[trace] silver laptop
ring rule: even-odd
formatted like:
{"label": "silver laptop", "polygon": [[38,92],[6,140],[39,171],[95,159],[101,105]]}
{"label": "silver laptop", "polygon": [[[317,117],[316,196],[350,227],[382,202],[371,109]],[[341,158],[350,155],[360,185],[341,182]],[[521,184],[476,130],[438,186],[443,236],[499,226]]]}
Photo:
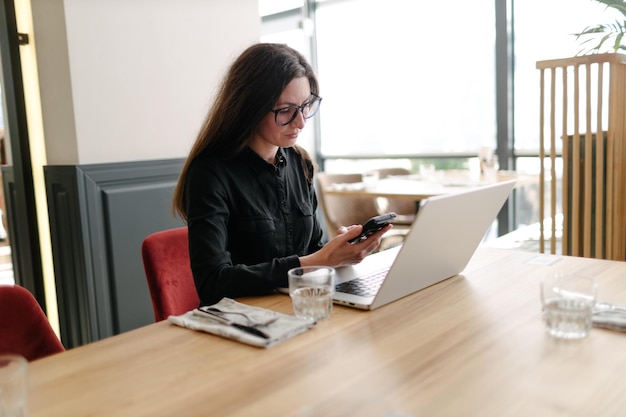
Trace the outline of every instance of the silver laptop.
{"label": "silver laptop", "polygon": [[511,192],[515,181],[506,181],[461,192],[428,198],[421,201],[418,212],[409,232],[401,246],[370,255],[357,265],[337,268],[337,284],[334,299],[335,303],[361,309],[372,310],[458,274],[463,271]]}

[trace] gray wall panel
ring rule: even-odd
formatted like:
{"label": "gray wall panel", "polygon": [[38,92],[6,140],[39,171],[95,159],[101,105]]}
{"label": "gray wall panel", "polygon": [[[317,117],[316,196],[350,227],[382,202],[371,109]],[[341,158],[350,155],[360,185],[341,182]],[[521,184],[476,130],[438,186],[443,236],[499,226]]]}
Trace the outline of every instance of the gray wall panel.
{"label": "gray wall panel", "polygon": [[[106,192],[104,199],[108,222],[106,232],[112,245],[109,250],[110,274],[118,321],[117,329],[122,332],[139,327],[154,321],[153,310],[143,266],[137,259],[141,259],[141,243],[147,235],[164,226],[164,214],[170,213],[170,202],[175,182],[164,182],[156,185],[144,186],[124,186],[114,187]],[[178,227],[182,223],[171,224],[167,221],[167,227]],[[141,207],[140,217],[134,212]]]}
{"label": "gray wall panel", "polygon": [[74,166],[46,166],[45,170],[51,228],[52,246],[62,340],[67,347],[73,347],[121,333],[153,322],[153,312],[141,257],[141,243],[146,236],[156,231],[181,226],[183,222],[172,217],[170,206],[171,196],[184,160],[182,159]]}

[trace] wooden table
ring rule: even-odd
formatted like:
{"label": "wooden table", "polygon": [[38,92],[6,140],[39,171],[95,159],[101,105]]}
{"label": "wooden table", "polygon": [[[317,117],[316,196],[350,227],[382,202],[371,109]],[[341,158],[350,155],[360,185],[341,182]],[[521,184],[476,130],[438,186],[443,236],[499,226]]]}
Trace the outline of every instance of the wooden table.
{"label": "wooden table", "polygon": [[363,183],[335,184],[325,189],[324,194],[329,195],[360,198],[377,197],[417,201],[433,196],[463,191],[469,188],[515,179],[517,187],[538,181],[536,176],[526,175],[520,175],[510,171],[499,171],[493,179],[482,175],[474,178],[469,171],[457,170],[436,171],[436,175],[429,179],[424,179],[414,175],[390,177],[378,180],[375,186],[365,187]]}
{"label": "wooden table", "polygon": [[[396,410],[410,416],[621,416],[626,408],[626,334],[594,328],[588,338],[580,341],[561,341],[549,337],[543,327],[539,297],[539,278],[552,271],[580,271],[598,277],[600,300],[626,304],[626,263],[585,258],[570,258],[480,247],[464,273],[369,313],[336,306],[331,316],[308,332],[269,349],[260,349],[161,322],[30,363],[30,417],[49,416],[246,416],[381,416]],[[292,312],[288,296],[279,295],[246,299],[240,301],[288,313]]]}

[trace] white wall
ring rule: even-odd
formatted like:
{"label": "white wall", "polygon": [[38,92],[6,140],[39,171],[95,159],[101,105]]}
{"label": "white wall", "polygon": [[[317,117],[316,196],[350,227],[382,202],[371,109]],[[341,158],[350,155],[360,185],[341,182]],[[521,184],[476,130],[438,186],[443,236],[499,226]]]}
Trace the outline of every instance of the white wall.
{"label": "white wall", "polygon": [[260,21],[257,0],[32,0],[34,31],[40,78],[47,164],[88,164],[185,157],[203,120],[216,88],[230,63],[243,49],[260,39]]}

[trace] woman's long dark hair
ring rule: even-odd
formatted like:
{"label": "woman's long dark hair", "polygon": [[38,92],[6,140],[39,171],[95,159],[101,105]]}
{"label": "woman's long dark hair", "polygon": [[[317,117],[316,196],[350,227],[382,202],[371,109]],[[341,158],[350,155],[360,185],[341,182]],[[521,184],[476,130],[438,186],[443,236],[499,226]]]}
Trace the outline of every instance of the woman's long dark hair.
{"label": "woman's long dark hair", "polygon": [[[248,48],[235,60],[222,83],[213,106],[210,110],[180,174],[173,198],[173,212],[186,221],[187,215],[184,200],[184,192],[187,173],[190,163],[199,156],[206,155],[228,159],[236,156],[246,147],[252,138],[257,127],[262,120],[275,105],[286,86],[295,78],[308,77],[312,94],[319,95],[318,81],[311,66],[299,52],[289,46],[281,44],[259,43]],[[295,146],[296,151],[300,153],[305,161],[312,161],[305,149]]]}

